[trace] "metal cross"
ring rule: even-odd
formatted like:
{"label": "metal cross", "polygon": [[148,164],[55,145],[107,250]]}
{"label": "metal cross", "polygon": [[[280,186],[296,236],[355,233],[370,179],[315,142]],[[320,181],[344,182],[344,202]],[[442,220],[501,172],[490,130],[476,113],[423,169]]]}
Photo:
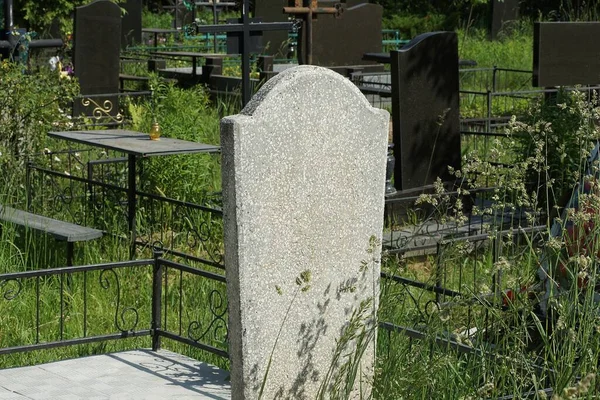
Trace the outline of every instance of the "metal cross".
{"label": "metal cross", "polygon": [[293,26],[293,22],[280,22],[260,23],[250,22],[250,13],[249,0],[243,0],[241,16],[241,23],[235,24],[197,26],[197,32],[202,33],[211,33],[215,34],[221,32],[242,32],[241,50],[242,60],[242,106],[244,106],[251,100],[250,73],[250,32],[259,32],[281,30],[291,30]]}
{"label": "metal cross", "polygon": [[284,7],[283,13],[298,16],[303,19],[303,24],[302,35],[305,35],[306,41],[306,45],[302,46],[304,55],[303,60],[299,60],[301,64],[312,64],[312,53],[313,31],[313,20],[316,19],[319,14],[332,14],[337,17],[341,16],[343,9],[340,3],[336,3],[334,7],[318,7],[318,0],[288,0],[294,6]]}

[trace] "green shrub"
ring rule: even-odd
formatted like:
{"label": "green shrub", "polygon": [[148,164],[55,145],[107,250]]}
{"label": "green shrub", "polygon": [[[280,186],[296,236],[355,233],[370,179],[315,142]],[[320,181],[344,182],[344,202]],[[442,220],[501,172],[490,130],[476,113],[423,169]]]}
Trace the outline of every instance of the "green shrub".
{"label": "green shrub", "polygon": [[580,181],[586,160],[589,156],[595,141],[600,138],[600,133],[595,124],[600,116],[600,110],[597,106],[597,98],[588,99],[585,92],[561,90],[555,95],[549,95],[544,99],[533,103],[521,123],[513,119],[509,127],[509,133],[515,137],[516,149],[523,160],[529,162],[528,181],[533,185],[532,190],[536,191],[542,207],[549,212],[554,204],[564,205],[576,184]]}
{"label": "green shrub", "polygon": [[2,175],[0,181],[4,186],[6,195],[6,188],[14,188],[14,179],[23,180],[25,162],[32,155],[41,151],[45,146],[47,132],[51,130],[62,129],[72,126],[70,119],[72,98],[78,93],[77,81],[61,77],[58,72],[43,69],[34,75],[24,73],[22,65],[6,61],[0,62],[0,163],[3,171],[11,171]]}
{"label": "green shrub", "polygon": [[[159,123],[162,136],[215,145],[219,145],[219,111],[211,106],[206,92],[202,86],[185,89],[162,83],[157,79],[152,79],[151,86],[154,90],[153,98],[138,105],[131,105],[130,110],[133,121],[133,128],[141,132],[149,132],[154,119]],[[206,194],[220,191],[220,166],[216,154],[211,156],[195,154],[164,158],[156,157],[145,161],[142,180],[148,190],[178,199],[201,203]]]}
{"label": "green shrub", "polygon": [[385,18],[383,21],[383,27],[386,29],[395,29],[399,30],[402,39],[410,39],[422,33],[449,29],[453,29],[448,26],[448,20],[446,16],[441,14],[428,14],[423,16],[419,15],[396,15],[398,14]]}

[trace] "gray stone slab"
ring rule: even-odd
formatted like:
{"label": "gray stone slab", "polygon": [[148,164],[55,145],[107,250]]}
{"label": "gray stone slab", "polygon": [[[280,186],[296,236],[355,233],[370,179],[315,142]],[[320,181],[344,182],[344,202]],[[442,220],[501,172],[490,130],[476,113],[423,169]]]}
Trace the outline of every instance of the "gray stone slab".
{"label": "gray stone slab", "polygon": [[0,219],[12,223],[23,226],[50,234],[56,238],[54,239],[70,242],[86,241],[96,239],[103,236],[103,232],[93,228],[86,227],[71,223],[50,218],[5,206],[0,205]]}
{"label": "gray stone slab", "polygon": [[143,157],[207,152],[219,152],[219,146],[217,146],[194,142],[171,138],[161,137],[160,140],[150,140],[148,134],[126,130],[115,129],[115,130],[64,131],[54,132],[48,132],[49,137],[75,142],[82,144],[114,150],[129,154]]}
{"label": "gray stone slab", "polygon": [[148,350],[136,350],[124,352],[87,357],[34,366],[0,370],[0,399],[4,400],[13,399],[17,400],[30,399],[36,400],[131,399],[230,399],[229,373],[212,366],[166,350],[155,352]]}
{"label": "gray stone slab", "polygon": [[[239,115],[223,118],[221,125],[225,250],[228,289],[229,333],[233,399],[257,399],[264,381],[263,398],[315,399],[321,387],[332,399],[331,385],[348,359],[344,357],[336,363],[333,356],[355,351],[358,343],[339,341],[353,319],[368,332],[374,333],[379,287],[380,260],[389,115],[386,111],[372,108],[357,88],[348,80],[328,69],[312,66],[300,66],[285,71],[268,81]],[[367,336],[354,388],[349,398],[368,397],[374,362],[374,336]]]}

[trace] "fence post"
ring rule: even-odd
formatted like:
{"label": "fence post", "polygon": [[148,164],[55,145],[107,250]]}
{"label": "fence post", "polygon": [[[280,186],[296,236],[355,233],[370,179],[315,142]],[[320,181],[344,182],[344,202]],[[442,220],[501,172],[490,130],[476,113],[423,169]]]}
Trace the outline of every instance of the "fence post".
{"label": "fence post", "polygon": [[160,347],[160,336],[159,332],[161,328],[161,312],[163,267],[161,263],[161,259],[163,252],[159,250],[155,250],[154,253],[152,295],[152,320],[151,324],[152,346],[152,351],[157,351]]}
{"label": "fence post", "polygon": [[493,72],[492,87],[492,91],[494,94],[497,90],[497,73],[498,69],[497,66],[493,66]]}
{"label": "fence post", "polygon": [[33,167],[33,162],[29,160],[26,164],[26,180],[25,184],[26,188],[26,207],[25,209],[30,212],[31,212],[32,202],[32,195],[31,170]]}

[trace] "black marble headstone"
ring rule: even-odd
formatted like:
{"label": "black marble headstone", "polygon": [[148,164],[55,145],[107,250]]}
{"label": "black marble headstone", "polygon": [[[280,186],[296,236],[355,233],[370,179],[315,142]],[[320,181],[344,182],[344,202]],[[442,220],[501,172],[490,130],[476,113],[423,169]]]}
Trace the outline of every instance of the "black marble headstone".
{"label": "black marble headstone", "polygon": [[600,84],[600,46],[595,42],[600,36],[600,22],[535,22],[534,27],[533,82],[533,87],[566,86],[581,84]]}
{"label": "black marble headstone", "polygon": [[[345,7],[342,17],[336,18],[332,15],[320,15],[313,23],[313,64],[327,67],[370,64],[375,62],[366,62],[362,60],[364,53],[380,53],[382,49],[382,21],[383,7],[375,4],[363,3],[352,7]],[[303,45],[300,44],[300,51],[303,52]],[[305,42],[302,37],[300,42]]]}
{"label": "black marble headstone", "polygon": [[[119,89],[119,76],[121,33],[121,10],[119,6],[109,0],[96,0],[88,5],[76,8],[74,26],[74,45],[73,55],[75,74],[79,81],[81,94],[85,95],[118,93]],[[74,114],[79,116],[82,112],[88,115],[92,115],[90,107],[85,107],[77,102],[74,106]],[[95,103],[103,104],[105,100],[111,101],[114,105],[111,112],[116,112],[116,97],[94,98]]]}
{"label": "black marble headstone", "polygon": [[448,166],[458,169],[460,165],[459,94],[458,75],[458,42],[456,32],[434,32],[419,35],[399,51],[391,51],[392,103],[394,152],[396,159],[394,179],[397,190],[407,190],[431,184],[439,177],[445,181],[452,178],[448,171]]}
{"label": "black marble headstone", "polygon": [[491,24],[490,35],[492,39],[496,39],[499,33],[506,28],[507,23],[518,20],[519,18],[519,14],[520,0],[491,0]]}
{"label": "black marble headstone", "polygon": [[[264,22],[285,22],[288,20],[288,16],[283,13],[283,8],[289,4],[286,0],[261,0],[255,2],[255,6],[254,15],[259,18]],[[272,55],[278,58],[285,58],[288,52],[288,32],[284,31],[269,31],[263,33],[261,54]]]}
{"label": "black marble headstone", "polygon": [[125,14],[122,17],[122,28],[121,26],[122,37],[121,44],[122,48],[127,48],[125,47],[141,43],[142,37],[142,0],[128,0],[120,5],[125,10]]}

